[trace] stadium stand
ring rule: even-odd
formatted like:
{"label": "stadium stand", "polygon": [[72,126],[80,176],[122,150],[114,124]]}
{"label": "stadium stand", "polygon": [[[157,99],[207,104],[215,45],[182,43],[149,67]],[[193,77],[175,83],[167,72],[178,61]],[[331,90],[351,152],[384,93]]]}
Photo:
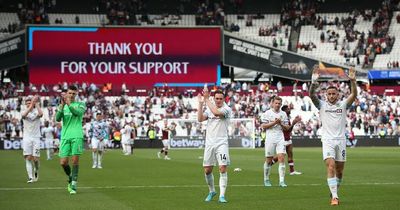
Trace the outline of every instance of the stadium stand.
{"label": "stadium stand", "polygon": [[[103,112],[115,131],[121,129],[126,122],[134,122],[138,131],[146,130],[150,123],[156,123],[168,118],[181,119],[196,119],[196,112],[197,102],[193,92],[170,91],[164,88],[156,88],[147,92],[147,96],[107,96],[100,89],[91,85],[86,85],[86,89],[80,88],[80,100],[85,101],[90,108],[85,115],[86,122],[90,122],[97,110]],[[256,117],[256,126],[259,126],[259,113],[266,111],[269,107],[269,101],[272,96],[277,94],[282,95],[289,94],[283,97],[283,103],[292,107],[292,116],[301,115],[303,120],[294,129],[294,134],[300,136],[312,136],[319,135],[320,123],[318,119],[318,112],[307,95],[307,92],[301,91],[296,94],[291,87],[283,87],[287,92],[277,93],[275,86],[260,85],[246,88],[238,82],[230,84],[224,84],[223,87],[227,94],[226,101],[233,109],[234,118],[249,118]],[[359,96],[348,114],[348,125],[356,135],[400,135],[400,124],[399,120],[400,108],[400,96],[396,95],[380,95],[359,85],[358,90]],[[8,84],[8,86],[2,86],[1,90],[3,98],[0,103],[0,116],[2,116],[0,123],[0,136],[4,138],[9,132],[12,137],[16,137],[20,124],[21,115],[19,111],[23,107],[22,102],[24,97],[12,97],[4,98],[5,93],[14,93],[18,85]],[[49,95],[49,92],[42,92],[42,104],[44,111],[44,120],[53,121],[59,94],[56,90],[57,95]],[[337,85],[346,93],[350,91],[347,83],[341,83]],[[183,135],[187,132],[182,128],[178,128],[178,135]],[[326,88],[329,83],[324,83],[321,88]],[[138,136],[144,136],[144,132],[139,132]],[[321,97],[325,97],[321,91]]]}
{"label": "stadium stand", "polygon": [[[400,39],[400,23],[399,19],[400,15],[400,12],[395,12],[397,13],[394,13],[392,18],[389,30],[389,34],[390,34],[397,38],[397,40],[398,41],[395,41],[390,53],[386,54],[377,55],[375,62],[373,66],[374,69],[397,68],[395,67],[399,68],[398,63],[400,60],[400,56],[399,58],[400,52],[400,43],[398,40],[399,37]],[[397,65],[393,65],[393,63],[396,63],[397,61]]]}
{"label": "stadium stand", "polygon": [[[353,7],[343,8],[344,1],[306,1],[302,2],[271,0],[273,1],[255,0],[253,5],[245,1],[235,1],[212,4],[207,1],[190,1],[172,0],[167,2],[151,0],[125,1],[97,1],[93,0],[83,1],[29,1],[25,2],[21,1],[4,0],[0,11],[0,38],[24,29],[24,24],[58,24],[91,26],[114,25],[157,26],[172,25],[185,26],[208,25],[219,25],[246,39],[287,50],[291,50],[290,45],[297,47],[297,53],[335,63],[370,68],[372,62],[374,69],[398,68],[400,48],[400,12],[391,12],[400,9],[398,0],[366,2],[358,0],[352,1]],[[117,129],[127,121],[134,121],[138,128],[145,130],[148,123],[166,118],[194,118],[196,102],[193,97],[200,89],[156,88],[150,90],[137,87],[127,87],[127,91],[121,95],[123,89],[114,84],[113,88],[109,90],[98,84],[86,84],[81,87],[80,98],[93,106],[85,115],[86,120],[90,120],[94,112],[101,109],[110,119],[111,123]],[[236,81],[223,86],[228,95],[226,100],[234,109],[234,117],[243,118],[252,117],[269,108],[269,98],[276,93],[284,97],[284,103],[293,107],[292,115],[302,114],[303,120],[294,130],[295,135],[317,135],[320,126],[315,108],[311,104],[306,91],[286,85],[280,90],[274,85],[264,83],[243,85]],[[400,111],[400,94],[397,86],[384,86],[372,85],[367,87],[362,86],[358,88],[360,94],[348,116],[350,128],[358,135],[400,135],[399,115]],[[20,115],[21,103],[24,97],[31,94],[39,94],[43,96],[42,103],[45,110],[45,119],[52,120],[59,93],[68,84],[60,84],[50,87],[36,87],[26,82],[25,78],[0,85],[0,138],[9,134],[15,136],[20,128]],[[347,83],[343,83],[339,86],[344,90],[348,91]],[[323,33],[324,40],[320,41]]]}

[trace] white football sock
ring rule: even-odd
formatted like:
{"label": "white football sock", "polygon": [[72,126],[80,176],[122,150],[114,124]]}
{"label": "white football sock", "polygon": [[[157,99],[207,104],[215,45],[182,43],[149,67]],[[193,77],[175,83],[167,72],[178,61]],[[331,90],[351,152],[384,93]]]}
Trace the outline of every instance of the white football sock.
{"label": "white football sock", "polygon": [[37,161],[33,161],[34,165],[34,171],[38,172],[39,170],[40,165],[39,158]]}
{"label": "white football sock", "polygon": [[270,165],[266,162],[264,162],[264,182],[267,181],[269,181],[270,173],[271,169],[271,165]]}
{"label": "white football sock", "polygon": [[226,192],[228,178],[227,176],[227,172],[223,173],[220,173],[219,185],[220,189],[220,197],[224,196],[225,194],[225,190]]}
{"label": "white football sock", "polygon": [[285,172],[286,168],[285,167],[285,163],[279,163],[279,170],[278,168],[279,176],[279,182],[284,182],[285,176]]}
{"label": "white football sock", "polygon": [[95,166],[97,166],[97,152],[92,152],[92,158],[94,167]]}
{"label": "white football sock", "polygon": [[215,192],[214,179],[213,173],[209,173],[211,174],[206,175],[208,174],[205,174],[205,179],[207,184],[209,188],[210,193],[211,192]]}
{"label": "white football sock", "polygon": [[125,144],[122,144],[122,150],[125,155],[126,153],[126,149]]}
{"label": "white football sock", "polygon": [[29,179],[33,179],[33,166],[32,161],[31,161],[27,159],[26,160],[26,168],[28,175]]}
{"label": "white football sock", "polygon": [[327,181],[330,191],[332,195],[332,198],[338,198],[337,189],[337,178],[335,177],[331,178],[328,178]]}
{"label": "white football sock", "polygon": [[51,159],[51,151],[50,150],[52,149],[48,148],[46,151],[47,157],[47,159]]}
{"label": "white football sock", "polygon": [[103,152],[99,151],[98,154],[98,166],[101,166],[102,164],[102,162]]}
{"label": "white football sock", "polygon": [[126,145],[126,154],[131,154],[131,145]]}

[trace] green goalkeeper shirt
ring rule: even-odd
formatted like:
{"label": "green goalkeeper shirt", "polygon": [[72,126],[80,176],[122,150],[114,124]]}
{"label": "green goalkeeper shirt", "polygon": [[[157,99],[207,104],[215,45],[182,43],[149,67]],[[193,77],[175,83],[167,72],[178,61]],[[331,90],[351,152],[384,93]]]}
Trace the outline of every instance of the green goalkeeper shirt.
{"label": "green goalkeeper shirt", "polygon": [[65,104],[63,109],[61,109],[61,105],[57,108],[56,119],[59,123],[62,119],[62,128],[61,139],[83,138],[83,128],[82,123],[84,112],[85,114],[86,107],[85,103],[81,102],[72,102],[69,106]]}

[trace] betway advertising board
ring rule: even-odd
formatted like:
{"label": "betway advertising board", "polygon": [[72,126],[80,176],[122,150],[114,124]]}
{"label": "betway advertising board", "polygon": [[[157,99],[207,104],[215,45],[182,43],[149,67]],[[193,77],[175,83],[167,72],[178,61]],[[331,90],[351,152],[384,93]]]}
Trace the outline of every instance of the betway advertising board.
{"label": "betway advertising board", "polygon": [[[205,145],[205,140],[204,136],[192,137],[185,136],[183,137],[178,136],[173,139],[171,139],[170,143],[170,147],[173,148],[203,148]],[[229,137],[228,139],[229,147],[252,148],[254,148],[254,142],[252,138],[246,137],[234,136],[236,137]]]}

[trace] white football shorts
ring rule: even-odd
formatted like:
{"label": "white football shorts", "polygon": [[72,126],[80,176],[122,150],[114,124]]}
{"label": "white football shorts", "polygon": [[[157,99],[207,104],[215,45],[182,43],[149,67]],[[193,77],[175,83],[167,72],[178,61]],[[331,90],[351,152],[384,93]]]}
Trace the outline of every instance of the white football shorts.
{"label": "white football shorts", "polygon": [[344,139],[342,140],[323,140],[322,142],[323,160],[325,160],[329,158],[333,158],[335,161],[344,162],[346,161],[346,140]]}
{"label": "white football shorts", "polygon": [[265,157],[272,157],[276,154],[286,154],[286,142],[283,140],[276,142],[274,142],[266,140],[265,143]]}
{"label": "white football shorts", "polygon": [[169,140],[168,139],[164,139],[163,138],[162,143],[164,147],[164,148],[168,148],[169,146]]}
{"label": "white football shorts", "polygon": [[205,147],[203,159],[203,166],[216,166],[218,162],[218,166],[225,165],[227,166],[230,165],[229,148],[228,143],[221,143],[223,144],[209,145]]}
{"label": "white football shorts", "polygon": [[54,147],[54,140],[52,139],[45,139],[45,148],[48,149],[53,149]]}
{"label": "white football shorts", "polygon": [[40,157],[40,138],[25,138],[27,139],[23,139],[22,145],[23,153],[24,157],[26,155],[31,155],[35,157]]}
{"label": "white football shorts", "polygon": [[92,149],[96,149],[100,151],[104,151],[105,145],[105,144],[104,140],[99,140],[96,138],[92,138],[91,144],[92,148]]}

